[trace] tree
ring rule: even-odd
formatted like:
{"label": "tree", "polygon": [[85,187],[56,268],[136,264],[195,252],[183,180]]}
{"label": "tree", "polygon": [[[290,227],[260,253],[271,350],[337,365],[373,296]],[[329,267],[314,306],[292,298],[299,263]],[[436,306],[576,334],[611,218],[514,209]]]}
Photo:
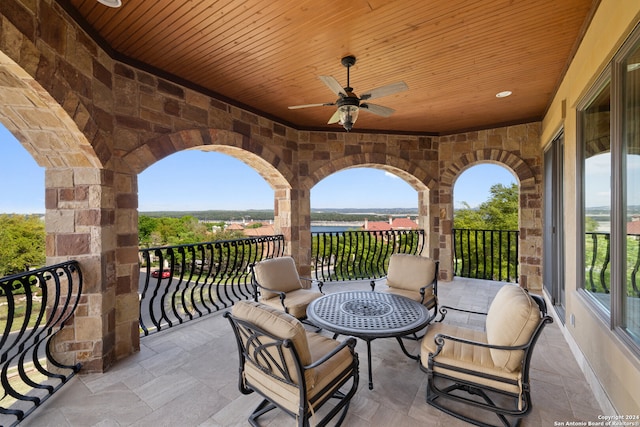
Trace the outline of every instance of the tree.
{"label": "tree", "polygon": [[36,215],[28,215],[0,214],[0,276],[4,276],[21,272],[30,267],[42,267],[46,262],[45,239],[46,236],[44,222]]}
{"label": "tree", "polygon": [[454,218],[454,228],[463,229],[494,230],[518,230],[519,193],[517,184],[514,183],[507,187],[502,184],[494,184],[490,189],[490,198],[481,204],[477,209],[473,209],[465,202],[463,202],[464,208],[456,211]]}
{"label": "tree", "polygon": [[457,276],[474,277],[495,280],[513,280],[517,271],[517,239],[513,232],[518,230],[518,217],[519,203],[518,186],[514,183],[509,186],[498,184],[491,186],[489,199],[481,204],[477,209],[473,209],[465,202],[464,208],[456,211],[454,218],[454,239],[455,267]]}
{"label": "tree", "polygon": [[138,221],[139,233],[139,243],[141,247],[154,247],[172,245],[190,244],[210,241],[215,240],[228,240],[246,237],[242,231],[224,230],[224,223],[213,224],[220,230],[214,233],[209,229],[210,224],[202,223],[195,217],[190,215],[186,215],[179,218],[169,217],[152,217],[144,215],[139,215]]}

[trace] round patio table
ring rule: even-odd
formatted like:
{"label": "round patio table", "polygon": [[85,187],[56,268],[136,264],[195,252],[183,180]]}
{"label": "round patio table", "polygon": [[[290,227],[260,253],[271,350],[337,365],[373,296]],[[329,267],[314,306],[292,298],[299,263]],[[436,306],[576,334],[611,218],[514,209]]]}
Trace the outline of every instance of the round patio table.
{"label": "round patio table", "polygon": [[347,291],[328,294],[313,301],[307,308],[308,321],[321,328],[338,334],[349,335],[365,340],[367,344],[367,353],[369,389],[373,389],[373,383],[371,367],[371,341],[380,338],[396,338],[400,345],[402,350],[407,356],[417,360],[420,357],[409,354],[402,341],[401,337],[414,333],[426,327],[430,320],[429,310],[421,304],[408,298],[388,293],[371,291]]}

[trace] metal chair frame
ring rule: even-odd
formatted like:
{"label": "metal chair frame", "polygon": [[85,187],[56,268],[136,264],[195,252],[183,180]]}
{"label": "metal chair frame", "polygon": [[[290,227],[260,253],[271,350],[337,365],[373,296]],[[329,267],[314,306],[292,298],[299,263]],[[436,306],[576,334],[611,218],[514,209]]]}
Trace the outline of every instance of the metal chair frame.
{"label": "metal chair frame", "polygon": [[[419,303],[424,304],[425,295],[428,288],[432,287],[434,296],[433,300],[434,302],[432,306],[427,308],[429,308],[429,310],[433,309],[433,314],[429,322],[434,320],[438,313],[438,283],[439,265],[439,261],[434,260],[435,264],[435,272],[433,281],[419,288],[419,292],[421,296]],[[418,336],[417,333],[413,333],[413,334],[405,336],[401,338],[408,339],[418,341],[422,339],[425,335]],[[374,279],[370,281],[370,286],[372,291],[375,291],[376,282],[380,280],[386,279],[386,276],[378,279]]]}
{"label": "metal chair frame", "polygon": [[[277,337],[246,321],[234,317],[229,311],[223,316],[228,319],[235,334],[239,356],[239,389],[242,394],[250,394],[255,392],[264,398],[249,417],[249,423],[255,427],[259,427],[258,417],[272,410],[278,408],[296,420],[298,426],[303,427],[309,426],[309,422],[319,408],[332,398],[338,399],[338,403],[315,425],[325,427],[341,410],[342,412],[335,426],[340,426],[345,419],[351,399],[357,390],[359,379],[358,357],[355,351],[356,339],[349,338],[320,359],[309,365],[303,367],[292,340]],[[298,388],[300,405],[297,412],[293,412],[273,401],[269,395],[269,391],[245,381],[244,368],[249,363],[257,367],[266,375],[284,384]],[[334,373],[334,379],[321,390],[315,393],[313,397],[308,398],[305,371],[318,367],[329,360],[344,348],[349,348],[354,361],[341,373]],[[286,361],[286,356],[295,361],[295,376],[290,370]],[[351,380],[352,384],[346,393],[339,390]],[[251,348],[247,348],[244,342],[251,343]],[[298,378],[297,384],[292,378]]]}
{"label": "metal chair frame", "polygon": [[[464,339],[444,334],[438,334],[434,337],[437,347],[435,353],[430,353],[428,357],[428,365],[426,369],[421,363],[421,369],[428,374],[428,382],[426,394],[426,403],[466,422],[480,426],[491,427],[492,425],[443,405],[438,399],[448,399],[458,402],[464,403],[479,409],[494,412],[503,426],[518,426],[524,417],[531,411],[532,405],[530,392],[529,373],[532,351],[545,325],[554,321],[547,313],[544,299],[536,295],[530,295],[540,308],[541,318],[536,328],[527,343],[519,346],[498,346]],[[508,380],[504,378],[441,363],[437,361],[437,356],[442,350],[447,340],[483,347],[501,350],[520,350],[524,352],[520,368],[522,373],[522,394],[512,393],[498,389],[466,379],[462,379],[434,371],[438,367],[468,375],[500,382],[517,386],[517,382]],[[482,315],[487,313],[461,309],[443,305],[440,309],[441,318],[436,322],[441,322],[449,310]],[[498,395],[513,399],[515,405],[511,406],[496,404],[491,397],[494,393]],[[436,383],[436,380],[440,378],[454,383],[441,389]],[[513,425],[507,417],[515,418]],[[474,399],[478,395],[482,400]],[[458,391],[463,394],[453,394]]]}
{"label": "metal chair frame", "polygon": [[[257,280],[255,272],[255,267],[257,263],[253,263],[249,265],[251,273],[251,283],[253,287],[253,295],[254,301],[258,302],[259,300],[260,289],[263,289],[273,293],[278,294],[282,307],[283,311],[289,314],[289,311],[285,304],[286,295],[287,293],[282,291],[269,288],[259,283]],[[324,284],[322,281],[314,279],[299,276],[301,283],[308,283],[308,287],[303,287],[300,289],[310,289],[314,282],[317,284],[319,292],[322,293],[322,288]],[[306,316],[299,319],[301,320],[306,320]]]}

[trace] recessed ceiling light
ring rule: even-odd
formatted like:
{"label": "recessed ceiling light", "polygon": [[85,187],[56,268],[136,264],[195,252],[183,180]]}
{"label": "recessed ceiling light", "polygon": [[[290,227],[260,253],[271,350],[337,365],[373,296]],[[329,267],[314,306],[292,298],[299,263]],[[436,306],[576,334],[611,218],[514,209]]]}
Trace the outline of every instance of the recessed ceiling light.
{"label": "recessed ceiling light", "polygon": [[496,94],[497,99],[498,98],[502,98],[510,96],[512,93],[512,91],[503,91]]}
{"label": "recessed ceiling light", "polygon": [[121,0],[96,0],[100,3],[104,5],[109,7],[116,8],[120,7],[122,4]]}

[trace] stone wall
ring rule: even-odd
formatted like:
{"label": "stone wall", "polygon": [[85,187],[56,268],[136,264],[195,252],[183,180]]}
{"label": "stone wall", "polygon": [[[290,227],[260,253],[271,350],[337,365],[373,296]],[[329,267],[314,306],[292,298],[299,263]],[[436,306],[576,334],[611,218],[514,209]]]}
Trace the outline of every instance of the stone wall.
{"label": "stone wall", "polygon": [[441,279],[452,279],[451,238],[453,184],[463,169],[480,162],[500,163],[511,169],[520,181],[521,282],[525,286],[541,289],[541,158],[538,123],[439,137],[336,132],[311,132],[297,130],[220,101],[193,88],[186,87],[111,59],[53,0],[2,0],[0,7],[0,95],[5,103],[0,109],[0,120],[20,141],[41,166],[46,167],[47,251],[50,261],[77,258],[85,275],[86,290],[70,331],[58,345],[59,351],[74,352],[74,361],[82,362],[85,371],[100,371],[139,349],[138,316],[137,175],[150,165],[178,151],[194,148],[217,151],[242,159],[260,173],[274,190],[275,228],[287,238],[286,252],[294,256],[303,275],[310,272],[310,193],[314,185],[332,173],[351,167],[373,167],[387,170],[406,180],[417,192],[421,226],[427,231],[428,243],[425,254],[439,259]]}
{"label": "stone wall", "polygon": [[494,163],[504,166],[512,172],[519,182],[519,250],[520,272],[519,282],[522,287],[538,290],[542,290],[542,154],[540,148],[540,123],[532,123],[501,128],[440,137],[440,178],[439,185],[440,217],[442,224],[440,236],[440,262],[446,265],[452,265],[452,258],[453,188],[455,181],[466,169],[481,163]]}

